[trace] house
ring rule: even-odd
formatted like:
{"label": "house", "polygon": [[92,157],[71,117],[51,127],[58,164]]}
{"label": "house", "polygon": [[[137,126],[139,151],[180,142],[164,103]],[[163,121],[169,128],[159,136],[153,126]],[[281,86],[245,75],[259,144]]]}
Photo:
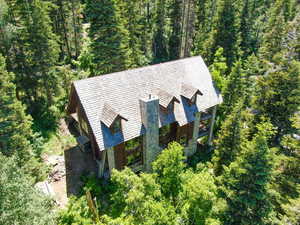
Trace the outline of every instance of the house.
{"label": "house", "polygon": [[72,84],[70,97],[67,112],[77,121],[81,136],[78,141],[90,144],[94,158],[99,166],[99,176],[103,176],[105,171],[109,172],[114,168],[122,170],[126,165],[136,171],[142,170],[151,171],[151,163],[168,143],[172,141],[177,141],[185,147],[185,154],[189,157],[196,152],[198,138],[207,135],[209,144],[211,144],[213,127],[217,105],[223,102],[219,91],[214,87],[212,79],[207,67],[201,57],[197,56],[120,72],[99,76],[77,81]]}

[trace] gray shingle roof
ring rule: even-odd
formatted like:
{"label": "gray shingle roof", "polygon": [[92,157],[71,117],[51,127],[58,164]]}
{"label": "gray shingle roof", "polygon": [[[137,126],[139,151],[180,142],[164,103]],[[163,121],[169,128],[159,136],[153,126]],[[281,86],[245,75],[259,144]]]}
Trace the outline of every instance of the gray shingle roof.
{"label": "gray shingle roof", "polygon": [[110,127],[117,117],[127,120],[122,116],[112,107],[106,103],[105,102],[102,108],[102,113],[99,119],[102,122],[108,127]]}
{"label": "gray shingle roof", "polygon": [[[222,99],[221,95],[214,87],[211,76],[204,62],[200,56],[193,57],[150,66],[95,77],[77,81],[74,82],[74,86],[84,109],[100,150],[103,150],[141,135],[145,132],[141,122],[141,116],[139,103],[139,99],[147,97],[150,94],[156,94],[158,90],[162,90],[169,96],[166,99],[162,98],[163,105],[168,101],[170,95],[176,97],[180,102],[174,102],[174,112],[169,114],[161,113],[159,117],[159,125],[162,126],[177,121],[181,126],[194,120],[194,112],[204,110],[221,103]],[[124,116],[127,120],[122,120],[122,132],[111,134],[110,130],[100,122],[104,120],[109,124],[111,120],[116,114]],[[189,96],[189,93],[182,93],[182,84],[195,88],[191,92],[195,90],[200,90],[203,95],[198,97],[195,105],[190,106],[182,96],[183,94]],[[107,105],[112,108],[114,112],[114,116],[110,117],[104,118],[107,112],[105,112]]]}
{"label": "gray shingle roof", "polygon": [[190,99],[197,93],[201,95],[202,95],[202,93],[199,89],[194,87],[191,85],[184,83],[182,83],[181,86],[181,90],[180,94],[185,97],[189,99]]}
{"label": "gray shingle roof", "polygon": [[165,108],[167,108],[171,101],[178,101],[179,103],[179,100],[174,96],[170,94],[163,90],[159,90],[161,89],[158,90],[156,95],[158,96],[159,100],[159,104]]}

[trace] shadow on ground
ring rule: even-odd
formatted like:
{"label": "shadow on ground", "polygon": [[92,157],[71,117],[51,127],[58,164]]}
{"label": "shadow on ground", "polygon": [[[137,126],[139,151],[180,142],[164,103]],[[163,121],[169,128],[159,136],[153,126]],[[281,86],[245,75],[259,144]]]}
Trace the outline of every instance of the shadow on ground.
{"label": "shadow on ground", "polygon": [[67,196],[70,197],[70,195],[79,195],[83,182],[82,183],[81,178],[84,174],[84,176],[95,175],[97,174],[97,168],[95,160],[93,158],[91,153],[85,153],[81,151],[79,147],[76,146],[65,151],[64,154],[65,159],[66,175],[66,186]]}

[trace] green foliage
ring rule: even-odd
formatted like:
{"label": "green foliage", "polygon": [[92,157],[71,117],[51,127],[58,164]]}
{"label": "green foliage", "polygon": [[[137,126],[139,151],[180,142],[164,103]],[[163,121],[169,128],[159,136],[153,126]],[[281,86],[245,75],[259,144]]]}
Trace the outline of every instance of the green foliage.
{"label": "green foliage", "polygon": [[[238,58],[240,54],[239,46],[240,44],[240,35],[239,31],[240,27],[240,15],[241,1],[223,0],[219,0],[217,3],[217,11],[215,19],[214,17],[213,28],[211,34],[212,42],[212,46],[210,46],[210,54],[214,54],[220,46],[224,49],[224,56],[226,59],[228,67],[231,68],[233,64]],[[211,59],[208,61],[212,61],[212,57]]]}
{"label": "green foliage", "polygon": [[156,64],[158,62],[163,62],[168,60],[167,42],[166,35],[166,9],[167,1],[165,0],[158,0],[157,2],[156,15],[155,19],[156,25],[154,33],[154,43],[153,50]]}
{"label": "green foliage", "polygon": [[262,115],[269,117],[272,123],[277,129],[277,133],[280,138],[282,135],[290,133],[291,129],[291,123],[290,118],[299,110],[300,98],[300,62],[296,61],[287,61],[280,58],[272,68],[268,71],[268,75],[261,77],[258,81],[258,92],[256,99],[256,107]]}
{"label": "green foliage", "polygon": [[32,123],[31,117],[25,114],[25,107],[21,103],[16,97],[16,88],[13,82],[14,78],[14,74],[7,72],[5,64],[4,58],[0,55],[0,100],[1,105],[0,112],[0,152],[8,156],[14,154],[18,155],[18,160],[25,161],[29,159],[31,151],[30,148],[30,143],[29,141],[32,135],[31,127]]}
{"label": "green foliage", "polygon": [[180,57],[181,37],[182,29],[180,21],[181,21],[181,16],[183,4],[182,5],[182,0],[172,0],[170,6],[170,14],[171,26],[172,30],[171,33],[169,40],[169,56],[170,60],[177,59]]}
{"label": "green foliage", "polygon": [[7,225],[15,224],[30,225],[37,225],[44,224],[46,225],[55,224],[53,206],[51,200],[46,198],[41,194],[37,192],[33,186],[32,178],[25,174],[23,170],[19,168],[14,157],[9,158],[5,156],[0,153],[0,224]]}
{"label": "green foliage", "polygon": [[214,58],[213,64],[209,67],[213,80],[215,83],[217,88],[218,88],[222,93],[226,85],[226,69],[227,71],[226,59],[227,58],[223,57],[223,48],[219,48],[216,52]]}
{"label": "green foliage", "polygon": [[225,166],[229,166],[236,158],[241,152],[242,147],[247,141],[251,116],[249,112],[245,110],[243,110],[243,106],[241,101],[236,104],[234,108],[230,115],[228,115],[226,119],[223,123],[218,137],[215,141],[215,148],[213,157],[212,161],[214,168],[215,174],[218,175],[222,174],[223,168]]}
{"label": "green foliage", "polygon": [[112,203],[113,215],[117,215],[119,211],[120,218],[124,219],[127,223],[134,224],[162,224],[160,225],[167,224],[174,224],[175,210],[168,202],[162,201],[162,195],[161,197],[160,187],[155,181],[155,177],[150,174],[141,174],[140,177],[136,175],[130,170],[127,168],[121,172],[114,171],[112,176],[112,180],[114,187],[116,191],[112,194]]}
{"label": "green foliage", "polygon": [[178,194],[181,190],[182,181],[180,175],[184,171],[185,165],[182,161],[186,158],[183,154],[183,148],[179,143],[174,142],[169,144],[167,148],[161,153],[153,164],[152,163],[153,168],[153,172],[157,174],[157,181],[161,186],[162,193],[167,197],[174,200],[177,198]]}
{"label": "green foliage", "polygon": [[243,79],[243,72],[242,63],[241,61],[237,61],[234,65],[231,72],[228,77],[224,88],[223,91],[224,105],[223,103],[222,107],[224,110],[224,114],[226,115],[232,111],[234,106],[239,100],[243,99],[245,92],[245,83]]}
{"label": "green foliage", "polygon": [[122,2],[116,0],[112,1],[108,0],[101,1],[101,5],[98,1],[87,0],[86,5],[86,11],[90,23],[89,36],[91,40],[91,50],[93,66],[93,71],[91,71],[92,75],[97,75],[115,72],[127,69],[132,65],[132,60],[130,57],[132,49],[129,49],[129,32],[124,26],[125,21],[121,15],[122,11]]}
{"label": "green foliage", "polygon": [[241,153],[234,162],[229,165],[229,167],[225,167],[224,174],[220,178],[219,183],[222,184],[221,191],[227,202],[228,206],[224,220],[224,224],[267,224],[271,222],[274,215],[273,206],[271,201],[270,184],[273,174],[273,156],[272,152],[268,147],[266,133],[270,133],[270,128],[271,124],[267,123],[259,125],[258,130],[259,130],[253,140],[246,145]]}
{"label": "green foliage", "polygon": [[181,215],[185,224],[213,225],[222,224],[220,220],[220,216],[226,205],[224,201],[218,197],[218,189],[215,183],[213,174],[212,174],[206,169],[204,169],[199,172],[195,173],[188,171],[184,174],[182,181],[182,191],[179,196],[179,206],[181,210]]}
{"label": "green foliage", "polygon": [[92,214],[88,206],[87,201],[85,196],[83,196],[79,198],[71,197],[68,201],[68,209],[66,210],[62,210],[60,213],[59,220],[59,224],[62,225],[70,225],[74,224],[83,225],[89,225],[94,224],[92,218]]}

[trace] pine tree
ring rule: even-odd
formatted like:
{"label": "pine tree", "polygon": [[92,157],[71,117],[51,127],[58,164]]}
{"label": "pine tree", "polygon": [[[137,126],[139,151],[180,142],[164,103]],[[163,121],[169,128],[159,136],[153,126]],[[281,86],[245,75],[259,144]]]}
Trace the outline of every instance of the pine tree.
{"label": "pine tree", "polygon": [[248,145],[243,148],[243,152],[237,157],[235,161],[225,168],[224,175],[220,178],[221,192],[227,202],[228,206],[227,212],[226,212],[224,224],[238,224],[242,225],[255,224],[260,225],[268,224],[272,221],[273,211],[273,206],[271,202],[270,184],[273,174],[273,164],[272,166],[273,157],[272,153],[267,144],[267,139],[271,131],[272,124],[268,123],[258,125],[258,132],[252,141]]}
{"label": "pine tree", "polygon": [[180,56],[180,50],[182,35],[182,27],[180,22],[182,19],[182,13],[183,1],[181,0],[174,0],[171,2],[170,9],[170,13],[171,27],[172,29],[171,34],[169,40],[169,56],[170,60],[178,59]]}
{"label": "pine tree", "polygon": [[225,56],[224,58],[223,55],[223,48],[219,48],[215,54],[213,64],[209,66],[210,71],[214,82],[215,82],[217,88],[218,88],[222,93],[224,89],[226,84],[226,78],[225,73],[227,69],[226,60]]}
{"label": "pine tree", "polygon": [[28,225],[38,225],[42,224],[47,225],[51,225],[55,224],[55,214],[53,208],[53,200],[46,197],[37,191],[33,186],[34,185],[32,177],[31,177],[24,173],[24,170],[17,165],[17,159],[14,157],[6,157],[0,152],[0,224],[5,225],[17,224]]}
{"label": "pine tree", "polygon": [[28,110],[34,115],[41,114],[42,109],[49,107],[53,104],[53,94],[54,96],[53,86],[48,85],[49,81],[57,85],[56,78],[51,76],[49,73],[49,69],[57,63],[59,51],[57,43],[57,38],[52,31],[51,25],[51,21],[48,14],[49,10],[49,4],[46,2],[38,0],[30,1],[26,1],[18,2],[18,4],[10,5],[11,10],[14,15],[16,25],[19,27],[18,32],[18,36],[14,47],[15,49],[15,64],[11,65],[10,69],[16,74],[17,94],[24,103],[28,106]]}
{"label": "pine tree", "polygon": [[193,46],[193,54],[196,55],[200,54],[205,60],[207,62],[212,62],[208,60],[212,60],[214,52],[210,52],[210,50],[213,44],[212,36],[214,23],[215,21],[215,17],[217,10],[217,0],[196,0],[195,3],[196,21],[195,28],[196,28],[195,32],[195,36]]}
{"label": "pine tree", "polygon": [[281,138],[283,134],[288,134],[291,129],[291,123],[290,118],[300,109],[298,109],[300,102],[300,63],[296,61],[292,61],[290,62],[282,57],[281,53],[276,59],[276,63],[268,72],[268,74],[262,77],[258,81],[258,88],[255,107],[259,110],[260,114],[261,114],[269,118],[274,126],[277,128],[277,138]]}
{"label": "pine tree", "polygon": [[124,70],[131,67],[133,63],[129,57],[132,53],[129,51],[133,51],[129,47],[129,32],[124,26],[124,19],[121,15],[122,6],[120,1],[114,0],[103,0],[99,1],[87,0],[86,5],[86,13],[90,23],[89,36],[91,40],[91,51],[94,71],[91,71],[92,75],[97,75],[110,73]]}
{"label": "pine tree", "polygon": [[154,34],[153,50],[154,56],[154,63],[157,63],[167,61],[169,57],[167,49],[166,27],[166,11],[167,1],[165,0],[158,0],[157,3],[156,7],[155,24],[156,24]]}
{"label": "pine tree", "polygon": [[209,42],[211,42],[208,50],[212,56],[208,59],[208,63],[212,62],[213,56],[219,47],[222,47],[224,50],[224,57],[226,58],[228,67],[230,70],[233,65],[233,63],[237,60],[240,55],[240,51],[239,47],[240,43],[240,35],[239,31],[240,27],[240,14],[239,10],[241,7],[240,1],[224,0],[219,0],[218,3],[216,16],[213,23],[214,25],[210,34],[211,37],[206,40]]}
{"label": "pine tree", "polygon": [[233,162],[240,153],[243,146],[247,141],[248,135],[248,128],[251,118],[249,112],[243,110],[243,101],[239,101],[234,107],[231,113],[227,116],[226,120],[222,124],[222,126],[217,139],[215,141],[215,147],[214,154],[212,160],[213,165],[215,174],[218,176],[222,174],[224,166],[229,166],[231,162]]}
{"label": "pine tree", "polygon": [[[140,67],[148,63],[147,59],[143,53],[143,49],[142,45],[144,44],[142,38],[144,34],[143,33],[143,29],[147,29],[147,28],[143,23],[143,17],[141,11],[144,9],[141,9],[142,4],[142,0],[137,0],[127,1],[123,4],[123,0],[117,0],[118,4],[121,9],[122,19],[124,28],[128,31],[129,37],[128,37],[130,53],[129,57],[132,59],[133,63],[134,64],[130,67],[132,68],[136,67]],[[145,45],[147,43],[147,39],[146,41]]]}
{"label": "pine tree", "polygon": [[244,85],[245,87],[245,82],[243,78],[244,74],[241,61],[237,61],[234,65],[231,72],[228,77],[223,92],[224,103],[222,107],[224,110],[224,115],[226,115],[231,112],[234,105],[244,96],[245,92]]}
{"label": "pine tree", "polygon": [[284,35],[286,32],[286,24],[285,22],[283,10],[285,2],[284,0],[276,0],[275,5],[269,9],[268,15],[269,14],[270,15],[268,21],[266,25],[265,32],[263,36],[262,41],[261,47],[259,51],[262,56],[265,60],[272,60],[272,57],[277,53],[281,51],[283,47],[283,39]]}
{"label": "pine tree", "polygon": [[7,156],[16,155],[20,161],[26,161],[30,156],[30,144],[29,140],[32,135],[31,127],[32,123],[31,121],[31,117],[25,114],[25,107],[17,100],[16,95],[16,88],[13,82],[14,78],[14,74],[7,72],[4,59],[0,54],[0,106],[1,104],[0,111],[0,152]]}

